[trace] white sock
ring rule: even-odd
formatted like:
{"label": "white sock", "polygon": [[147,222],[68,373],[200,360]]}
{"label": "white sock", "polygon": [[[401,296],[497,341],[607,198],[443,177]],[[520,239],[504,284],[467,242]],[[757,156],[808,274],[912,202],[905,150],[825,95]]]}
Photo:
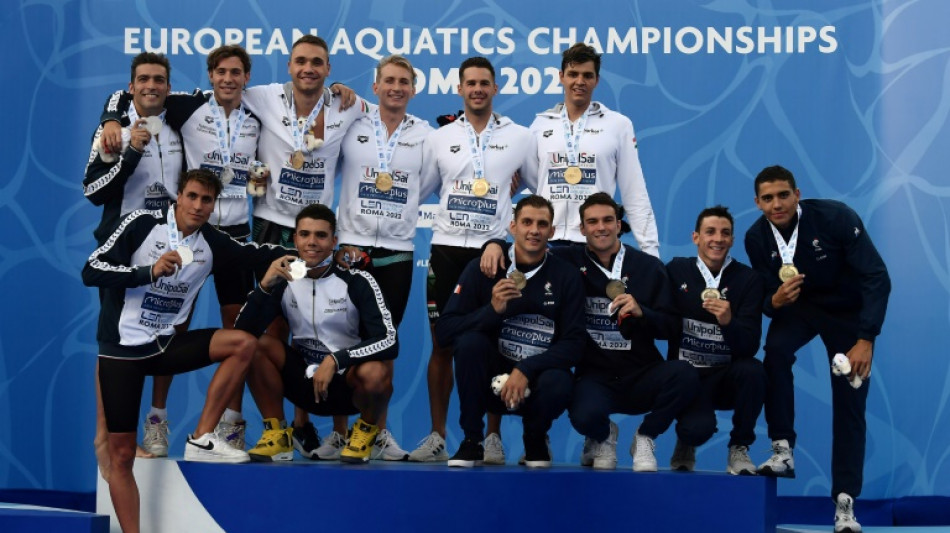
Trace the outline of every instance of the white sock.
{"label": "white sock", "polygon": [[221,421],[231,424],[235,424],[243,421],[244,420],[241,412],[226,408],[222,416]]}
{"label": "white sock", "polygon": [[152,406],[147,416],[148,417],[156,416],[161,421],[167,419],[167,408],[159,408]]}

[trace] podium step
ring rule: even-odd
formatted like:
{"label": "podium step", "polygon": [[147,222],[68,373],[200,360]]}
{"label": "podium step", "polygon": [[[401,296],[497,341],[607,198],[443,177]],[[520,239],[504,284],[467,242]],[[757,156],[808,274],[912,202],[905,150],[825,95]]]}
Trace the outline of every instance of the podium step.
{"label": "podium step", "polygon": [[[343,465],[339,463],[298,460],[290,463],[230,465],[195,463],[165,459],[136,461],[135,470],[142,502],[141,523],[152,531],[254,532],[278,529],[350,528],[356,521],[371,529],[378,525],[394,531],[450,530],[454,532],[519,531],[589,531],[601,528],[646,531],[686,531],[775,532],[776,523],[776,480],[705,472],[685,473],[662,471],[655,473],[635,473],[627,469],[601,472],[574,466],[557,466],[543,471],[514,466],[451,469],[442,465],[373,462],[367,465]],[[112,512],[107,487],[100,479],[97,510],[104,514]]]}
{"label": "podium step", "polygon": [[109,517],[98,514],[30,505],[4,503],[0,502],[0,531],[7,533],[32,533],[43,531],[61,533],[105,533],[109,531]]}

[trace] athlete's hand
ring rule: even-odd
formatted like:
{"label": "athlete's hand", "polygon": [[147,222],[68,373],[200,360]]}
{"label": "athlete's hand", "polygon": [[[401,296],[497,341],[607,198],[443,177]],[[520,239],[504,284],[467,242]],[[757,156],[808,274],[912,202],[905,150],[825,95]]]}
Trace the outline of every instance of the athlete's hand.
{"label": "athlete's hand", "polygon": [[[130,130],[130,145],[135,149],[140,152],[144,151],[145,146],[150,142],[151,135],[145,128],[145,119],[141,118],[135,122]],[[121,147],[121,140],[120,142],[120,149]]]}
{"label": "athlete's hand", "polygon": [[181,258],[177,251],[169,250],[160,257],[153,266],[151,272],[153,280],[163,277],[170,276],[175,273],[182,264]]}
{"label": "athlete's hand", "polygon": [[289,268],[290,264],[298,258],[292,255],[286,255],[272,262],[265,273],[260,282],[261,287],[265,290],[271,290],[276,286],[280,279],[284,279],[288,281],[293,281]]}
{"label": "athlete's hand", "polygon": [[720,326],[727,326],[731,321],[731,307],[728,301],[717,298],[712,299],[707,299],[703,301],[702,306],[705,310],[713,314]]}
{"label": "athlete's hand", "polygon": [[333,376],[337,369],[336,361],[333,357],[328,355],[323,359],[313,376],[313,384],[315,403],[319,403],[328,398],[328,388]]}
{"label": "athlete's hand", "polygon": [[335,261],[340,267],[346,270],[350,269],[352,264],[354,264],[361,256],[362,252],[358,247],[345,245],[339,248],[335,255]]}
{"label": "athlete's hand", "polygon": [[120,123],[114,120],[109,120],[103,124],[100,136],[100,144],[109,154],[120,154],[122,147],[122,129]]}
{"label": "athlete's hand", "polygon": [[617,296],[611,303],[609,307],[610,314],[616,314],[621,317],[631,316],[638,318],[643,316],[643,311],[634,297],[628,293],[624,293]]}
{"label": "athlete's hand", "polygon": [[351,107],[356,103],[357,97],[355,91],[348,87],[340,83],[335,83],[330,88],[332,93],[340,97],[340,111],[343,111]]}
{"label": "athlete's hand", "polygon": [[851,349],[846,354],[852,367],[852,373],[847,377],[850,379],[856,375],[861,376],[862,379],[867,379],[871,371],[873,355],[873,343],[867,340],[859,339]]}
{"label": "athlete's hand", "polygon": [[513,410],[519,407],[525,398],[525,391],[528,387],[528,379],[519,369],[515,368],[510,374],[508,379],[500,392],[499,396],[503,402],[509,409]]}
{"label": "athlete's hand", "polygon": [[513,299],[521,297],[521,292],[517,287],[514,281],[508,278],[503,278],[494,285],[492,292],[491,304],[494,310],[498,314],[502,314],[506,311],[508,302]]}
{"label": "athlete's hand", "polygon": [[504,257],[502,247],[496,243],[488,243],[485,247],[480,260],[480,269],[488,278],[494,278],[499,270],[504,268]]}
{"label": "athlete's hand", "polygon": [[805,274],[800,273],[783,283],[772,297],[772,302],[773,308],[777,309],[796,302],[800,294]]}
{"label": "athlete's hand", "polygon": [[513,197],[515,196],[519,188],[521,178],[520,171],[516,170],[511,179],[510,192],[510,196]]}

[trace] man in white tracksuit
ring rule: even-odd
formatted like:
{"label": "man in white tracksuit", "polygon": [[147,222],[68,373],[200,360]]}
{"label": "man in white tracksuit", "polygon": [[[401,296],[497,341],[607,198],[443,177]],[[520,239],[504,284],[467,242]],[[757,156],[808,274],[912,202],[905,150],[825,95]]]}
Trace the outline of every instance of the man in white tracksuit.
{"label": "man in white tracksuit", "polygon": [[[523,183],[534,191],[538,165],[534,140],[528,129],[492,111],[492,100],[497,91],[494,68],[486,58],[472,56],[460,65],[458,91],[464,102],[464,114],[453,122],[431,133],[425,142],[424,161],[426,172],[438,175],[440,203],[434,220],[427,295],[430,325],[434,325],[453,290],[462,271],[470,260],[481,255],[481,246],[490,239],[504,239],[512,217],[511,188],[513,174],[519,172]],[[413,461],[448,461],[444,440],[449,397],[453,388],[451,350],[438,345],[433,334],[433,349],[428,368],[428,385],[432,432],[410,456]]]}
{"label": "man in white tracksuit", "polygon": [[598,83],[601,59],[593,47],[578,42],[563,53],[560,77],[565,93],[564,102],[538,114],[530,128],[537,141],[539,165],[537,193],[550,200],[555,208],[553,244],[585,243],[580,231],[579,207],[587,197],[596,192],[605,192],[613,196],[619,187],[623,207],[641,251],[659,257],[658,231],[638,155],[637,142],[632,123],[627,117],[591,99]]}

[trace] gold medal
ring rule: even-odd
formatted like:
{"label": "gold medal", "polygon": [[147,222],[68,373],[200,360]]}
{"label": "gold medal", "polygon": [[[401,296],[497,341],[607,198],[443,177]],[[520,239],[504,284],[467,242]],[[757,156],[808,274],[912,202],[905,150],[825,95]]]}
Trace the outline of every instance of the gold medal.
{"label": "gold medal", "polygon": [[718,289],[714,288],[707,288],[702,291],[701,296],[703,301],[707,300],[722,299],[721,293]]}
{"label": "gold medal", "polygon": [[527,280],[525,274],[517,270],[515,270],[510,273],[506,276],[514,282],[518,290],[522,290],[525,288]]}
{"label": "gold medal", "polygon": [[291,165],[294,169],[298,170],[302,169],[304,164],[305,158],[303,152],[299,150],[293,151],[290,161]]}
{"label": "gold medal", "polygon": [[393,185],[393,180],[391,174],[387,172],[378,173],[375,181],[375,185],[378,190],[382,192],[388,192],[392,189]]}
{"label": "gold medal", "polygon": [[796,276],[800,273],[793,264],[784,264],[780,267],[778,275],[780,279],[783,283]]}
{"label": "gold medal", "polygon": [[570,166],[565,170],[564,175],[564,179],[568,184],[575,185],[580,183],[583,174],[580,168],[576,166]]}
{"label": "gold medal", "polygon": [[606,287],[606,293],[607,297],[611,300],[615,299],[626,292],[626,286],[622,281],[618,280],[610,280]]}
{"label": "gold medal", "polygon": [[476,196],[481,197],[486,195],[489,191],[490,187],[489,182],[483,178],[475,179],[472,185],[472,193]]}

